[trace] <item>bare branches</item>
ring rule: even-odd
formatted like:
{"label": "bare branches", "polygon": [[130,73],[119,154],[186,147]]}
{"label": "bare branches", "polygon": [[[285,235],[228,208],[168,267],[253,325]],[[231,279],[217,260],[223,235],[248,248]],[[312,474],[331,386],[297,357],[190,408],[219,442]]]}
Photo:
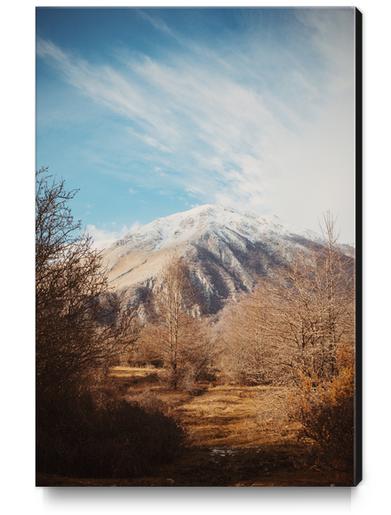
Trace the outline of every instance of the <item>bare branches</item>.
{"label": "bare branches", "polygon": [[58,182],[47,175],[47,170],[43,169],[37,173],[36,203],[36,331],[37,353],[37,381],[39,390],[49,390],[60,389],[69,382],[80,380],[87,370],[107,363],[117,355],[133,344],[137,336],[137,326],[134,314],[121,306],[118,297],[108,291],[107,280],[102,268],[100,254],[92,248],[90,237],[82,234],[80,222],[74,221],[68,203],[75,195],[75,191],[66,192],[63,180]]}
{"label": "bare branches", "polygon": [[160,290],[156,292],[154,300],[158,317],[158,323],[149,334],[149,338],[154,339],[156,344],[156,351],[161,357],[168,372],[171,385],[175,390],[185,379],[189,381],[190,375],[194,380],[198,380],[211,361],[211,343],[206,333],[205,324],[192,313],[193,307],[194,294],[188,270],[182,260],[174,258],[168,264],[164,273]]}
{"label": "bare branches", "polygon": [[278,382],[295,379],[296,371],[314,379],[331,378],[337,373],[337,352],[341,346],[354,344],[354,273],[352,260],[343,255],[338,246],[334,220],[328,212],[324,219],[325,243],[311,250],[297,250],[288,264],[281,268],[270,277],[263,279],[255,290],[237,305],[227,309],[220,323],[221,333],[226,349],[224,367],[235,374],[240,381],[260,383],[269,381]]}

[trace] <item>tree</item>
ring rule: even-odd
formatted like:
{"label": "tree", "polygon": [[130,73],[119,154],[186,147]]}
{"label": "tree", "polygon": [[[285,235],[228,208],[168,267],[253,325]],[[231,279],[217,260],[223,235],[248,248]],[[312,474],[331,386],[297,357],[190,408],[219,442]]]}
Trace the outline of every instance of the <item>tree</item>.
{"label": "tree", "polygon": [[222,351],[220,355],[220,366],[224,375],[228,380],[247,385],[277,383],[287,376],[283,373],[280,361],[282,349],[278,349],[278,345],[266,330],[267,326],[266,313],[263,297],[258,289],[253,292],[245,295],[237,302],[228,304],[223,311],[216,326],[217,340]]}
{"label": "tree", "polygon": [[64,181],[58,181],[49,175],[47,169],[42,169],[37,172],[36,187],[36,357],[37,393],[42,396],[51,393],[60,392],[72,384],[80,383],[88,371],[107,363],[125,349],[134,343],[137,336],[134,314],[121,306],[121,301],[117,295],[109,291],[99,252],[93,249],[91,238],[81,232],[81,222],[74,220],[68,203],[74,198],[76,191],[66,191]]}
{"label": "tree", "polygon": [[158,319],[152,330],[149,337],[156,342],[157,352],[162,356],[164,364],[169,374],[169,378],[172,388],[177,389],[180,383],[191,378],[195,380],[199,379],[210,364],[212,353],[211,343],[207,336],[205,325],[197,316],[193,309],[194,293],[188,270],[182,259],[172,258],[165,269],[160,289],[156,292],[154,300]]}
{"label": "tree", "polygon": [[352,259],[344,255],[338,246],[335,230],[335,222],[330,214],[326,214],[323,221],[325,241],[311,249],[298,250],[288,264],[271,280],[264,280],[258,293],[265,299],[264,307],[266,311],[267,331],[281,346],[283,358],[292,369],[315,379],[329,379],[335,376],[337,372],[336,358],[338,349],[344,345],[353,345],[354,339],[354,264]]}
{"label": "tree", "polygon": [[344,346],[354,346],[354,281],[353,260],[342,253],[337,243],[334,219],[327,213],[323,222],[325,241],[310,248],[296,249],[286,264],[261,280],[256,288],[237,305],[226,308],[220,322],[220,333],[225,349],[223,367],[240,382],[255,383],[297,381],[302,374],[314,381],[335,377],[337,371],[337,352]]}

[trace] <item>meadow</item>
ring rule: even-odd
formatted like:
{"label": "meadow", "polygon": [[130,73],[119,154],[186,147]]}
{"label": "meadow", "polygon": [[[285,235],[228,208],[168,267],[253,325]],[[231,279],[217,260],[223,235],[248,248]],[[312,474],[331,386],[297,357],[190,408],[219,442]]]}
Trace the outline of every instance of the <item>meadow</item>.
{"label": "meadow", "polygon": [[74,221],[67,203],[75,193],[65,191],[64,182],[53,182],[45,169],[37,175],[37,248],[36,269],[37,361],[37,485],[152,485],[191,486],[352,485],[354,465],[354,396],[355,380],[354,313],[354,263],[337,245],[332,215],[324,215],[326,242],[309,249],[296,250],[290,261],[278,267],[270,277],[262,276],[252,290],[232,299],[215,316],[202,314],[192,273],[185,259],[173,256],[143,306],[111,288],[101,253],[94,249],[89,235],[80,235],[80,222]]}
{"label": "meadow", "polygon": [[152,486],[306,486],[346,485],[351,483],[351,475],[345,472],[338,473],[318,468],[308,461],[310,442],[299,438],[300,424],[281,415],[292,393],[289,387],[224,385],[201,383],[191,392],[170,389],[158,379],[163,369],[151,367],[134,367],[118,366],[110,369],[104,385],[105,392],[141,406],[146,410],[159,410],[178,421],[185,432],[186,437],[184,450],[175,461],[160,467],[154,474],[135,479],[103,479],[45,476],[41,478],[44,484],[87,486],[95,485]]}

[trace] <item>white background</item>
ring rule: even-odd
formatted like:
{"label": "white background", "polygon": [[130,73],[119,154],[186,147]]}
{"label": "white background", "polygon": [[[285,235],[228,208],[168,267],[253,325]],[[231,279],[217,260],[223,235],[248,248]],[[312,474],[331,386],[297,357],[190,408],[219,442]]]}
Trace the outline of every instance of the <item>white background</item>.
{"label": "white background", "polygon": [[[357,7],[363,12],[364,42],[364,344],[364,480],[357,489],[312,489],[308,488],[264,489],[183,489],[46,489],[34,487],[34,236],[34,114],[35,2],[27,1],[3,1],[0,13],[0,124],[1,136],[0,215],[1,227],[0,238],[1,365],[0,444],[0,506],[4,514],[23,513],[33,514],[62,513],[128,513],[137,511],[175,514],[256,512],[261,513],[382,513],[390,509],[390,403],[389,398],[391,371],[390,306],[390,239],[389,228],[391,203],[390,195],[391,101],[390,61],[391,3],[387,0],[357,0]],[[322,5],[322,1],[292,2],[286,0],[281,5]],[[107,5],[109,2],[85,1],[81,5]],[[38,5],[73,5],[63,2],[42,2]],[[213,5],[227,5],[231,3],[214,1]],[[262,5],[258,2],[247,1],[245,5]],[[130,5],[117,0],[114,5]],[[346,5],[335,0],[330,5]],[[263,5],[279,5],[270,0]]]}

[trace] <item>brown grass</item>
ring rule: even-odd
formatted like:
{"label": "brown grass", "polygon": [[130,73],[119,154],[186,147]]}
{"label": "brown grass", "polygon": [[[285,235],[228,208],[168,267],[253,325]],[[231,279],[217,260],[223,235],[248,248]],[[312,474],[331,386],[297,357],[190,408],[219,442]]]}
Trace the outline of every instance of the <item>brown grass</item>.
{"label": "brown grass", "polygon": [[[223,385],[215,386],[207,384],[199,385],[196,393],[170,390],[162,383],[153,379],[159,369],[147,368],[115,367],[109,372],[113,381],[113,391],[130,401],[139,402],[143,408],[160,409],[176,419],[185,430],[187,450],[175,463],[162,467],[156,476],[114,482],[119,485],[172,486],[262,486],[351,484],[351,478],[347,475],[311,468],[305,460],[309,444],[299,440],[301,425],[290,421],[285,413],[291,394],[289,387],[254,386],[250,387]],[[73,480],[72,484],[113,484],[110,480],[98,482],[82,480],[78,483]],[[55,484],[70,484],[62,481]],[[133,381],[142,378],[142,382]]]}
{"label": "brown grass", "polygon": [[109,373],[109,377],[116,378],[147,378],[152,375],[159,374],[160,370],[153,367],[146,367],[142,368],[138,367],[116,366],[110,369]]}
{"label": "brown grass", "polygon": [[[188,432],[190,444],[203,446],[256,447],[265,443],[280,443],[286,440],[286,436],[281,437],[280,426],[275,420],[273,424],[264,424],[264,414],[272,410],[275,403],[275,399],[286,394],[286,390],[278,388],[248,387],[218,386],[209,387],[205,394],[188,400],[184,399],[183,404],[175,406],[174,413]],[[295,427],[286,427],[294,437]]]}
{"label": "brown grass", "polygon": [[[296,442],[299,426],[289,421],[281,416],[281,408],[289,397],[289,389],[285,387],[270,387],[258,386],[250,387],[201,385],[194,397],[191,393],[180,391],[173,391],[160,384],[143,384],[130,387],[126,395],[128,400],[135,400],[142,399],[146,395],[159,401],[163,409],[178,420],[187,432],[189,445],[212,447],[218,446],[241,447],[251,448],[266,444],[285,444],[291,442]],[[110,374],[115,378],[146,377],[153,374],[156,369],[148,369],[121,367],[116,367]]]}

